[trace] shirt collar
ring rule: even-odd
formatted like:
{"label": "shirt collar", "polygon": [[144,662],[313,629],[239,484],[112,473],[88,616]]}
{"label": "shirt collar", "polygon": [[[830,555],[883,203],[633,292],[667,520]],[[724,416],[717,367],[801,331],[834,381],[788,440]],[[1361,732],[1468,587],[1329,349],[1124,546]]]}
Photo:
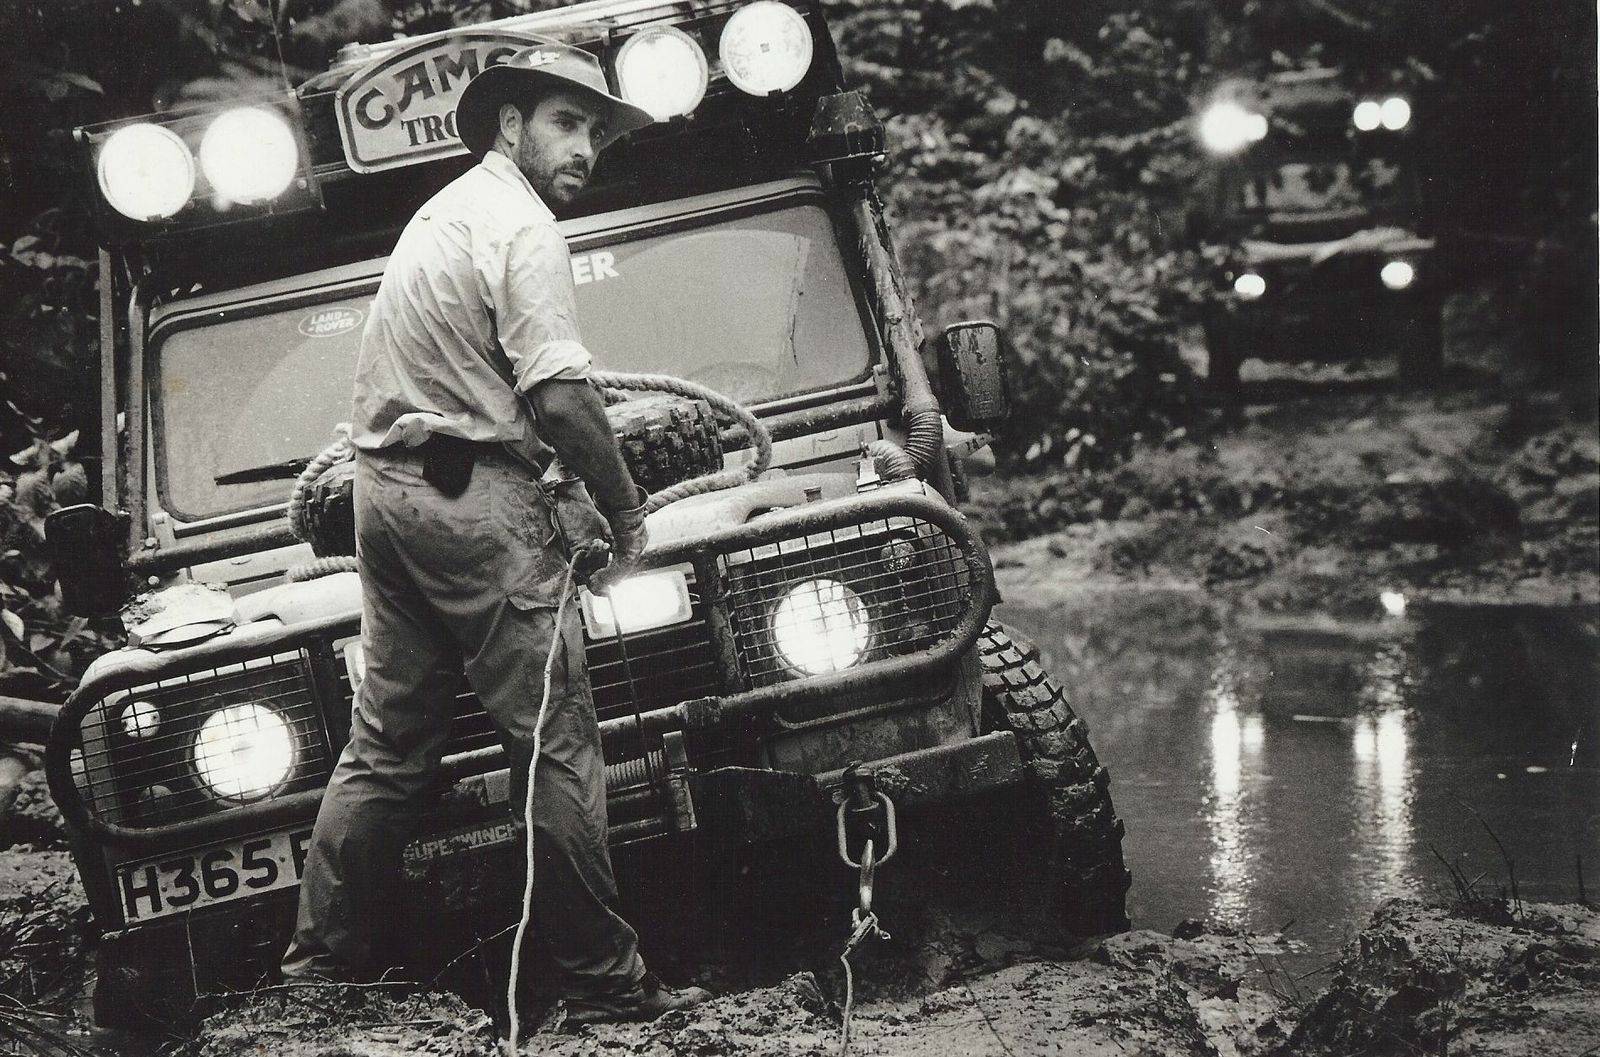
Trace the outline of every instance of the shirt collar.
{"label": "shirt collar", "polygon": [[524,189],[533,200],[538,210],[549,219],[554,219],[554,215],[535,190],[520,169],[507,157],[498,151],[492,149],[486,151],[480,163],[481,167],[496,178],[514,186]]}

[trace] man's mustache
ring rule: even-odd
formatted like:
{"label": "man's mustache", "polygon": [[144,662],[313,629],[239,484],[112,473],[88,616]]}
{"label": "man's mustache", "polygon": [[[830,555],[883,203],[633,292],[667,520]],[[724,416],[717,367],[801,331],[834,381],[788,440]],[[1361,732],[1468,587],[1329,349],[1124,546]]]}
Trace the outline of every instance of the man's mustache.
{"label": "man's mustache", "polygon": [[590,168],[586,164],[578,163],[568,165],[557,169],[557,175],[566,174],[575,176],[586,181],[590,172]]}

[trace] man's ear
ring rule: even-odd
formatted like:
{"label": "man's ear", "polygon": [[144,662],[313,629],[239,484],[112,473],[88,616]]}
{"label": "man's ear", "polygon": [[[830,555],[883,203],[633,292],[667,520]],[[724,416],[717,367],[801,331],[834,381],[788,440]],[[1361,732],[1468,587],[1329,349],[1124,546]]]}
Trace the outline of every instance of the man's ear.
{"label": "man's ear", "polygon": [[522,115],[517,106],[511,103],[503,103],[499,110],[499,135],[513,148],[519,146],[523,122]]}

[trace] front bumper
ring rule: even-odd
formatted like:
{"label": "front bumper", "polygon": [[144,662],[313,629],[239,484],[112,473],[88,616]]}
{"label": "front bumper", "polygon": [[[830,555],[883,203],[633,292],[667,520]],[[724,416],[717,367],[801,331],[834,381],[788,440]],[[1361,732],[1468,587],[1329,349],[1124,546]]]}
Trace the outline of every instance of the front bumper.
{"label": "front bumper", "polygon": [[[291,888],[160,919],[103,937],[100,947],[95,1007],[96,1022],[109,1027],[146,1027],[185,1021],[195,1015],[197,994],[253,989],[272,979],[293,929],[297,889]],[[514,907],[522,853],[505,821],[504,799],[465,797],[499,813],[481,812],[481,832],[497,834],[490,839],[451,839],[462,833],[459,803],[434,814],[430,830],[409,846],[405,901],[434,910],[425,947],[432,971],[460,956],[498,928]],[[844,770],[814,776],[752,768],[719,768],[692,776],[690,784],[703,847],[724,847],[804,837],[825,837],[833,828]],[[890,757],[862,770],[903,809],[931,808],[1020,785],[1026,775],[1014,733],[1004,731]],[[500,775],[487,775],[484,787],[502,786]]]}

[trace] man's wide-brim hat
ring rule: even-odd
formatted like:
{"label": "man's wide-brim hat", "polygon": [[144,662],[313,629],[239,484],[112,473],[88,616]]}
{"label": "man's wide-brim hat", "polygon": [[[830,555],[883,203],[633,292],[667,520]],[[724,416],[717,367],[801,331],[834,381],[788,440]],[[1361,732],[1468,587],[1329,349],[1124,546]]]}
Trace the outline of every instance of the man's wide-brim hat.
{"label": "man's wide-brim hat", "polygon": [[498,132],[500,107],[506,103],[521,104],[531,90],[546,88],[575,89],[588,96],[607,113],[602,148],[622,135],[653,123],[654,119],[648,112],[611,94],[600,62],[594,55],[573,46],[553,42],[537,44],[514,53],[503,63],[489,66],[470,81],[459,99],[456,114],[456,129],[464,145],[474,154],[481,156],[493,145]]}

